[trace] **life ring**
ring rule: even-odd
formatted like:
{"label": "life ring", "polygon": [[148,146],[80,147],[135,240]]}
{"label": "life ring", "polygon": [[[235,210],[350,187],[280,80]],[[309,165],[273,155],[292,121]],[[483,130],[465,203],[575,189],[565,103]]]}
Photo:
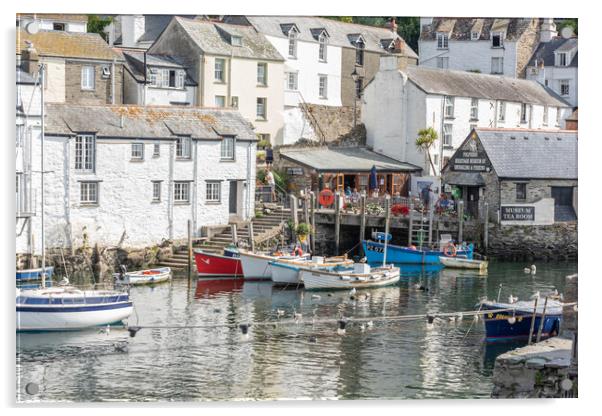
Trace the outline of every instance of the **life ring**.
{"label": "life ring", "polygon": [[454,244],[452,243],[450,243],[444,248],[443,253],[444,255],[450,257],[455,257],[457,253],[457,250]]}

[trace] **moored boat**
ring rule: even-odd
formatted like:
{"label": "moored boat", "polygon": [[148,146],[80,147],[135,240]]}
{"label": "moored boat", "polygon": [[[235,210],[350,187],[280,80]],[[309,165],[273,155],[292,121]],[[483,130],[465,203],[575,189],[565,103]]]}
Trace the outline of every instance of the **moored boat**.
{"label": "moored boat", "polygon": [[498,312],[491,312],[484,315],[483,318],[485,323],[486,339],[489,342],[509,340],[513,340],[528,339],[531,328],[534,310],[535,308],[535,319],[533,337],[537,333],[543,317],[544,321],[541,336],[545,338],[557,335],[559,333],[562,316],[562,303],[554,300],[548,300],[545,310],[545,317],[543,316],[544,312],[544,302],[539,301],[536,310],[534,300],[528,301],[520,301],[513,303],[505,303],[485,300],[477,304],[477,308],[485,311],[489,310]]}
{"label": "moored boat", "polygon": [[[440,250],[420,249],[387,244],[387,261],[399,264],[440,264],[440,257],[458,257],[472,259],[474,246],[470,244],[458,247],[449,245]],[[363,240],[362,244],[365,255],[369,263],[379,263],[383,261],[385,243],[368,240]]]}
{"label": "moored boat", "polygon": [[387,286],[398,282],[400,277],[400,269],[389,264],[384,266],[373,268],[366,264],[360,263],[356,263],[353,268],[343,270],[305,269],[300,269],[300,278],[306,289],[312,290],[321,289],[351,289],[353,288],[360,289]]}
{"label": "moored boat", "polygon": [[133,305],[127,292],[112,290],[82,290],[69,286],[59,287],[33,289],[16,289],[16,325],[17,331],[49,331],[76,330],[103,325],[118,323],[129,317],[133,310]]}
{"label": "moored boat", "polygon": [[445,257],[443,256],[439,258],[441,263],[446,267],[460,269],[466,269],[477,270],[482,273],[486,273],[488,266],[488,261],[463,258],[459,257]]}
{"label": "moored boat", "polygon": [[136,285],[153,284],[168,281],[171,277],[171,268],[167,267],[152,269],[129,272],[115,273],[114,276],[116,284],[131,285]]}
{"label": "moored boat", "polygon": [[55,268],[51,266],[47,266],[49,267],[32,269],[18,270],[16,272],[16,280],[40,280],[42,276],[42,272],[44,269],[47,279],[51,279],[54,269]]}
{"label": "moored boat", "polygon": [[207,252],[197,248],[194,252],[197,274],[204,277],[222,277],[224,276],[243,277],[243,270],[240,257],[235,257],[234,252],[230,251],[225,255],[220,255]]}
{"label": "moored boat", "polygon": [[349,267],[353,265],[353,260],[347,258],[342,256],[326,258],[318,256],[314,256],[310,259],[288,260],[281,259],[270,262],[271,270],[271,277],[274,284],[279,285],[298,285],[303,283],[300,278],[299,273],[301,269],[331,269],[337,267]]}
{"label": "moored boat", "polygon": [[260,253],[254,253],[247,251],[239,250],[240,259],[242,264],[242,270],[245,279],[270,279],[272,270],[270,262],[278,259],[289,260],[296,260],[308,257],[308,254],[285,254],[281,252],[276,252],[272,254]]}

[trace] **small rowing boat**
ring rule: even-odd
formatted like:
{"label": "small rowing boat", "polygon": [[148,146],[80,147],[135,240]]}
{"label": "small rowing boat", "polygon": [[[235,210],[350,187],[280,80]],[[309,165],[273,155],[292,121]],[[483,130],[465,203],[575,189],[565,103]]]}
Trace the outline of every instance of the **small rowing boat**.
{"label": "small rowing boat", "polygon": [[168,281],[171,277],[171,268],[167,267],[160,268],[128,272],[124,270],[120,273],[115,273],[114,275],[116,284],[127,285],[136,285],[153,284]]}
{"label": "small rowing boat", "polygon": [[354,288],[358,289],[380,287],[390,285],[398,282],[400,277],[400,269],[390,264],[375,268],[371,268],[368,264],[360,263],[355,263],[352,268],[347,268],[342,270],[304,269],[300,269],[300,278],[306,289],[312,290],[321,289],[350,289]]}
{"label": "small rowing boat", "polygon": [[460,269],[466,269],[477,270],[481,273],[486,273],[488,266],[488,261],[482,260],[477,260],[458,257],[442,257],[438,258],[442,264],[446,267]]}
{"label": "small rowing boat", "polygon": [[269,262],[271,269],[271,277],[274,284],[279,285],[297,285],[302,284],[299,275],[300,270],[313,269],[317,268],[330,270],[336,267],[349,267],[353,265],[353,260],[347,258],[342,256],[326,258],[319,256],[314,256],[310,259],[289,260],[281,259]]}

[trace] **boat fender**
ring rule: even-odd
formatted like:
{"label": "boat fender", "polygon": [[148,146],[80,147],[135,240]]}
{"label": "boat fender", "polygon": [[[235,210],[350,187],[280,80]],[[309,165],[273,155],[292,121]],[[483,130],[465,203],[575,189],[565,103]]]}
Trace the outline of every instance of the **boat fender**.
{"label": "boat fender", "polygon": [[132,327],[128,327],[127,329],[129,333],[130,337],[132,337],[132,338],[136,336],[136,333],[142,328],[133,326]]}
{"label": "boat fender", "polygon": [[450,244],[446,245],[443,251],[443,254],[449,257],[456,257],[457,251],[457,250],[454,244],[452,243],[448,243]]}
{"label": "boat fender", "polygon": [[344,320],[339,320],[338,322],[338,326],[337,333],[340,335],[344,335],[346,331],[346,321]]}

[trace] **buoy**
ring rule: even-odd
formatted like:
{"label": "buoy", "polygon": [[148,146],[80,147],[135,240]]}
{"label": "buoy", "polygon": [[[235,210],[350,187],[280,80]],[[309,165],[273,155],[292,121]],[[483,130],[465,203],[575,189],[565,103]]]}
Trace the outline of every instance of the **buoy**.
{"label": "buoy", "polygon": [[127,329],[131,338],[135,337],[137,332],[142,328],[139,327],[128,327]]}
{"label": "buoy", "polygon": [[475,314],[473,318],[474,321],[477,322],[478,322],[479,318],[479,315],[477,314]]}
{"label": "buoy", "polygon": [[366,326],[365,324],[361,324],[360,327],[360,331],[363,332],[366,330]]}
{"label": "buoy", "polygon": [[566,378],[561,381],[560,386],[563,389],[561,390],[567,391],[571,390],[573,386],[573,382],[570,379]]}
{"label": "buoy", "polygon": [[339,320],[338,322],[338,326],[337,333],[340,335],[344,335],[346,332],[346,321],[344,320]]}
{"label": "buoy", "polygon": [[516,321],[516,319],[513,315],[511,318],[510,316],[507,320],[510,325],[513,325]]}

